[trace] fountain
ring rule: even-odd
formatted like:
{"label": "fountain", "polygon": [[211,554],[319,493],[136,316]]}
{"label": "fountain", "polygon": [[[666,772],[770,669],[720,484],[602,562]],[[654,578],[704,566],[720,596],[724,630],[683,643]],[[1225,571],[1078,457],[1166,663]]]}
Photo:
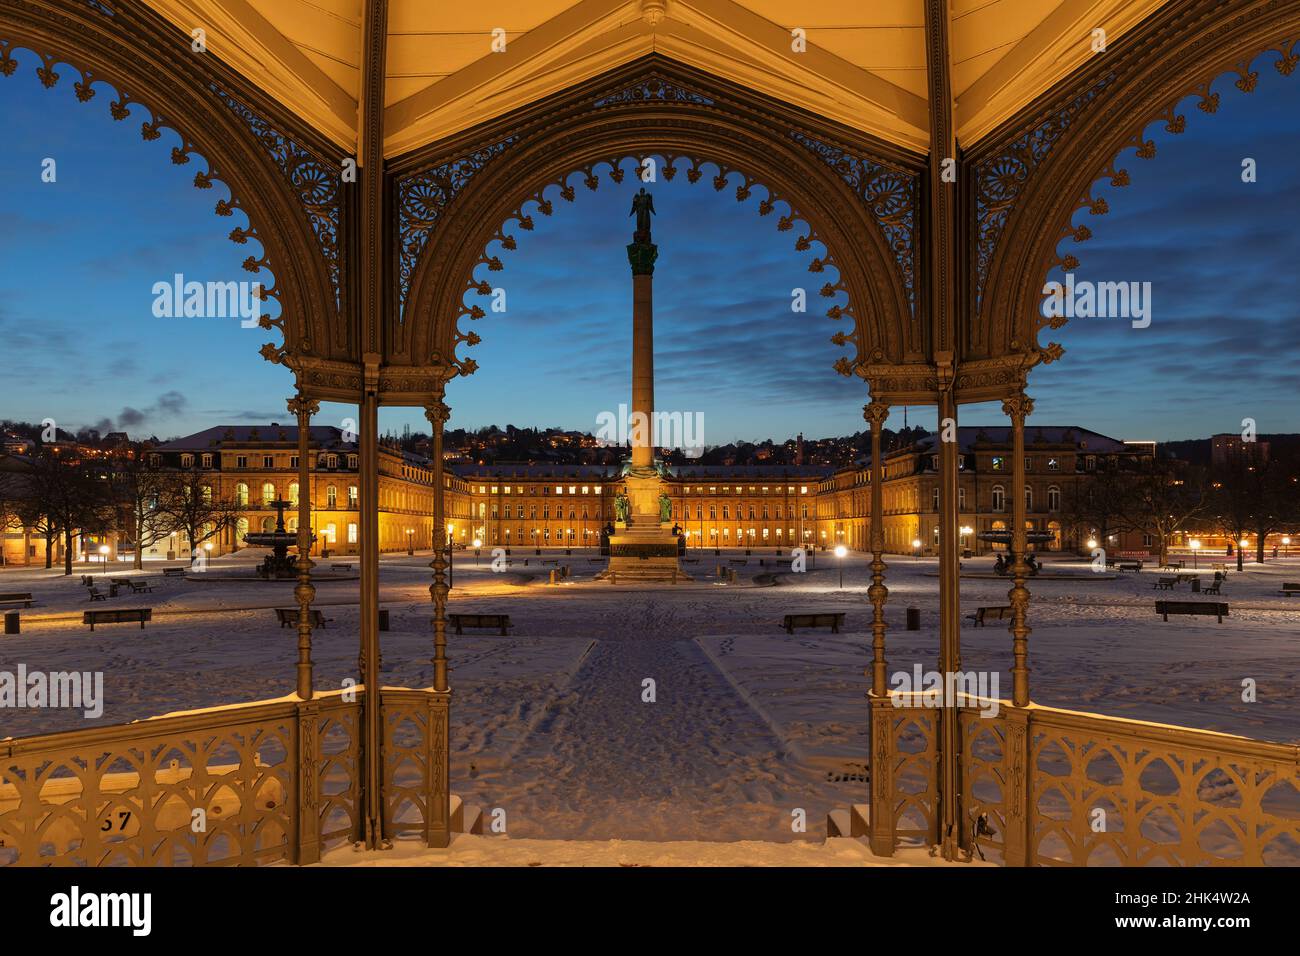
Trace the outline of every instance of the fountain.
{"label": "fountain", "polygon": [[[277,518],[275,530],[271,532],[248,533],[243,540],[251,546],[270,547],[272,551],[257,568],[257,576],[265,580],[291,580],[297,577],[296,557],[288,556],[288,549],[297,544],[297,533],[286,531],[284,520],[284,511],[291,503],[283,500],[276,500],[268,503],[277,510]],[[311,535],[311,540],[315,541],[315,536]]]}

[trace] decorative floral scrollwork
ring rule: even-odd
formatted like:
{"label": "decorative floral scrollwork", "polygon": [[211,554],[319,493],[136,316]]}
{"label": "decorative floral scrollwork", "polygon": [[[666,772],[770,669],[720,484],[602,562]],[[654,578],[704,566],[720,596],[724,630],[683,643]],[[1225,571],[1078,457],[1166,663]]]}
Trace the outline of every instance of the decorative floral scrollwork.
{"label": "decorative floral scrollwork", "polygon": [[1069,127],[1114,78],[1112,74],[1107,74],[1091,87],[1066,104],[1064,108],[1047,118],[1009,145],[1000,153],[979,164],[975,171],[976,236],[976,260],[974,273],[976,309],[980,307],[998,243],[1005,228],[1011,211],[1033,172],[1040,166]]}
{"label": "decorative floral scrollwork", "polygon": [[915,312],[914,244],[919,193],[917,176],[852,154],[843,147],[814,138],[797,130],[791,130],[790,136],[832,168],[852,189],[866,207],[884,235],[897,265],[910,308]]}
{"label": "decorative floral scrollwork", "polygon": [[509,137],[501,141],[435,167],[400,179],[397,184],[399,264],[398,289],[399,316],[403,314],[415,268],[424,249],[445,210],[467,183],[494,158],[506,150],[515,139]]}
{"label": "decorative floral scrollwork", "polygon": [[334,291],[336,309],[341,307],[341,278],[339,240],[340,207],[338,194],[340,177],[339,170],[328,165],[229,94],[213,86],[212,93],[243,121],[294,189],[318,244]]}

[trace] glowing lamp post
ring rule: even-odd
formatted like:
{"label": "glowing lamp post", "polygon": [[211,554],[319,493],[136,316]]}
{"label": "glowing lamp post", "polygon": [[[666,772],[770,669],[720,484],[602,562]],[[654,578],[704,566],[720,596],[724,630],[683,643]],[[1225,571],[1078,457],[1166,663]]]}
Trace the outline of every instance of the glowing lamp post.
{"label": "glowing lamp post", "polygon": [[475,551],[476,567],[479,563],[480,550],[482,545],[482,539],[476,537],[472,543]]}
{"label": "glowing lamp post", "polygon": [[839,586],[842,591],[843,588],[843,560],[847,553],[847,548],[842,544],[835,547],[834,552],[839,564]]}
{"label": "glowing lamp post", "polygon": [[914,552],[914,558],[919,560],[922,543],[921,539],[917,538],[913,538],[912,545]]}
{"label": "glowing lamp post", "polygon": [[1201,546],[1201,542],[1197,539],[1190,539],[1189,544],[1193,554],[1194,567],[1194,571],[1198,566],[1197,562],[1199,550]]}
{"label": "glowing lamp post", "polygon": [[413,555],[413,535],[414,529],[409,527],[405,529],[408,537],[408,556]]}
{"label": "glowing lamp post", "polygon": [[110,548],[106,545],[101,545],[98,550],[103,564],[106,569]]}
{"label": "glowing lamp post", "polygon": [[1289,546],[1291,542],[1291,538],[1288,536],[1284,536],[1281,538],[1281,542],[1284,547],[1284,556],[1289,556]]}

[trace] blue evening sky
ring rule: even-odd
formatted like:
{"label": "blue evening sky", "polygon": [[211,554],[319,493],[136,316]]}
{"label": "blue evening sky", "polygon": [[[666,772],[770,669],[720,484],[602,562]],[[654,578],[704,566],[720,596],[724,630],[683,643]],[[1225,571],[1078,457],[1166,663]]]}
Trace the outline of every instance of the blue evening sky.
{"label": "blue evening sky", "polygon": [[[0,112],[7,143],[1,155],[0,346],[5,357],[0,418],[56,420],[62,427],[98,426],[169,437],[224,423],[284,421],[291,375],[256,355],[269,334],[228,319],[154,318],[152,286],[178,272],[197,280],[248,280],[239,263],[258,248],[225,239],[244,217],[217,218],[211,210],[225,188],[197,191],[191,183],[202,159],[177,168],[169,160],[174,133],[150,144],[140,138],[140,112],[120,124],[108,116],[109,89],[101,84],[91,103],[77,103],[67,68],[57,88],[43,89],[25,50],[17,74],[0,82]],[[1065,243],[1082,261],[1075,280],[1152,282],[1154,311],[1150,329],[1133,329],[1125,319],[1077,319],[1053,335],[1068,351],[1062,361],[1031,373],[1037,422],[1083,425],[1120,438],[1180,439],[1239,429],[1242,417],[1255,417],[1262,432],[1300,431],[1296,394],[1300,341],[1297,304],[1300,119],[1294,84],[1263,61],[1258,90],[1248,97],[1220,77],[1221,108],[1209,117],[1186,100],[1187,132],[1178,137],[1149,126],[1159,154],[1150,162],[1123,155],[1133,185],[1097,188],[1112,207],[1108,216],[1077,215],[1095,234],[1087,244]],[[759,187],[745,204],[735,200],[736,179],[717,193],[709,166],[697,184],[683,175],[653,185],[660,255],[655,278],[656,388],[659,409],[704,413],[706,442],[842,434],[861,429],[865,385],[830,368],[842,351],[829,340],[843,325],[827,318],[816,291],[829,275],[808,273],[807,262],[823,250],[793,251],[799,229],[777,232],[777,215],[758,217]],[[550,190],[556,213],[528,233],[512,226],[519,250],[500,253],[507,269],[482,275],[507,291],[507,309],[471,324],[484,341],[469,351],[480,371],[448,388],[453,427],[550,425],[595,430],[597,415],[626,401],[630,386],[631,282],[623,246],[631,239],[630,198],[639,185],[630,168],[622,186],[603,176],[596,193],[571,176],[578,195],[571,205]],[[416,410],[384,410],[383,428],[426,427]],[[997,422],[996,406],[964,409],[964,422]],[[791,289],[809,289],[809,312],[791,313]],[[1241,183],[1242,158],[1258,161],[1258,183]],[[41,182],[42,160],[57,161],[57,182]],[[322,423],[349,415],[348,407],[326,405]],[[933,422],[934,409],[912,409],[912,424]]]}

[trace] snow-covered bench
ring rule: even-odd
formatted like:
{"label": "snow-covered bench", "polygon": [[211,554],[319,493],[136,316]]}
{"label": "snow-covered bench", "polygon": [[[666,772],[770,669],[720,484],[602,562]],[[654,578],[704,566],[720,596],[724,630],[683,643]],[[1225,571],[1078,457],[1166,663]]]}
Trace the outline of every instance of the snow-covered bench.
{"label": "snow-covered bench", "polygon": [[488,613],[454,613],[448,615],[448,621],[454,628],[454,632],[458,635],[463,634],[463,627],[478,628],[499,628],[502,636],[508,636],[508,631],[513,625],[508,614]]}
{"label": "snow-covered bench", "polygon": [[132,621],[139,621],[141,630],[145,628],[145,622],[151,620],[151,608],[114,608],[113,609],[89,610],[83,612],[83,623],[88,624],[93,633],[96,623],[116,623]]}
{"label": "snow-covered bench", "polygon": [[978,607],[974,613],[966,617],[974,622],[974,626],[984,626],[988,618],[1003,619],[1011,617],[1013,612],[1012,606],[990,606]]}
{"label": "snow-covered bench", "polygon": [[1156,613],[1161,614],[1163,620],[1167,621],[1170,614],[1177,615],[1191,615],[1216,616],[1218,623],[1222,623],[1223,617],[1229,615],[1229,605],[1225,602],[1183,601],[1155,601],[1155,607]]}
{"label": "snow-covered bench", "polygon": [[[1288,596],[1300,594],[1300,583],[1283,583],[1279,593]],[[0,596],[0,600],[2,600],[4,596]]]}
{"label": "snow-covered bench", "polygon": [[19,603],[23,603],[26,608],[30,608],[33,600],[32,594],[29,592],[0,593],[0,604]]}
{"label": "snow-covered bench", "polygon": [[784,615],[782,626],[788,634],[792,634],[795,627],[815,628],[822,626],[830,626],[832,633],[839,633],[840,629],[844,622],[845,612],[804,612],[802,613],[792,613]]}

